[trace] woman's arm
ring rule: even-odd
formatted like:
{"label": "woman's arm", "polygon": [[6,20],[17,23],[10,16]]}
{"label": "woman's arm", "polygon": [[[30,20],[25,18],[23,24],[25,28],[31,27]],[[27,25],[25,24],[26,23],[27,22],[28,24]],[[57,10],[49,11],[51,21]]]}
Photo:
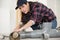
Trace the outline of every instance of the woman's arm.
{"label": "woman's arm", "polygon": [[30,27],[36,23],[32,20],[29,21],[23,26],[18,30],[15,30],[18,32],[22,31],[27,28]]}

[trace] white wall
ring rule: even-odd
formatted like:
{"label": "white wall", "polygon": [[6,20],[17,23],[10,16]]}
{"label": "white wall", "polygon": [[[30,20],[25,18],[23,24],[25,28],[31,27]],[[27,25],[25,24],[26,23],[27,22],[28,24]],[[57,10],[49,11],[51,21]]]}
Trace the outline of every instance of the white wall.
{"label": "white wall", "polygon": [[10,2],[12,1],[8,0],[0,0],[0,33],[6,34],[10,32],[10,11],[9,13],[10,9]]}
{"label": "white wall", "polygon": [[11,34],[9,33],[13,31],[12,30],[15,26],[15,21],[16,19],[15,14],[16,16],[15,12],[16,2],[16,0],[0,0],[0,33],[5,34],[3,35]]}
{"label": "white wall", "polygon": [[47,0],[29,0],[27,1],[39,2],[44,3],[42,4],[47,5]]}
{"label": "white wall", "polygon": [[57,13],[55,14],[57,14],[58,26],[59,28],[60,24],[60,0],[56,0],[57,5],[56,6],[57,10],[56,8]]}
{"label": "white wall", "polygon": [[60,7],[59,3],[60,5],[60,0],[47,0],[47,6],[52,9],[55,14],[57,18],[57,23],[58,23],[57,27],[59,27],[60,25]]}
{"label": "white wall", "polygon": [[11,27],[10,31],[12,32],[16,24],[16,15],[15,11],[16,3],[17,0],[11,0],[11,4],[10,11],[10,29]]}

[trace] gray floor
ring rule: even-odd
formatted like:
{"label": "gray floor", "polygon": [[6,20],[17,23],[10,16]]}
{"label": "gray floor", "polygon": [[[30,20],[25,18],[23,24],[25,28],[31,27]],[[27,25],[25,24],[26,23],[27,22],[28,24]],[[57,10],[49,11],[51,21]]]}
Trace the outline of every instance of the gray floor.
{"label": "gray floor", "polygon": [[[60,40],[60,38],[49,38],[51,39],[47,39],[50,40]],[[20,39],[23,40],[43,40],[41,39]]]}
{"label": "gray floor", "polygon": [[[27,38],[25,39],[19,39],[22,40],[43,40],[40,38],[41,39],[37,38],[33,39]],[[60,38],[50,38],[47,40],[60,40]],[[9,40],[9,38],[4,38],[6,39],[0,39],[1,40]]]}

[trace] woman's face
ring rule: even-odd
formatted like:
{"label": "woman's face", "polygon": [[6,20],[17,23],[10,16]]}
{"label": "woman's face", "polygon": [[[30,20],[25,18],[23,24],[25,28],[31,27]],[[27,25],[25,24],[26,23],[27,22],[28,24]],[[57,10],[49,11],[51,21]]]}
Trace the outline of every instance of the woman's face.
{"label": "woman's face", "polygon": [[27,3],[28,4],[24,4],[18,8],[24,13],[27,14],[29,11],[29,4]]}

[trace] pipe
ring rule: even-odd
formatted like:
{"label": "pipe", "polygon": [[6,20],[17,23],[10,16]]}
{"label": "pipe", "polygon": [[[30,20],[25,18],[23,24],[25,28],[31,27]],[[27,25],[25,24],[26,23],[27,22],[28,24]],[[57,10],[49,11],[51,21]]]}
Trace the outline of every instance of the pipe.
{"label": "pipe", "polygon": [[[35,30],[37,31],[27,32],[21,32],[20,34],[20,38],[41,38],[42,36],[42,31],[40,30]],[[51,36],[49,37],[52,38],[60,37],[60,32],[57,32],[56,29],[52,29],[50,33],[47,33]]]}

